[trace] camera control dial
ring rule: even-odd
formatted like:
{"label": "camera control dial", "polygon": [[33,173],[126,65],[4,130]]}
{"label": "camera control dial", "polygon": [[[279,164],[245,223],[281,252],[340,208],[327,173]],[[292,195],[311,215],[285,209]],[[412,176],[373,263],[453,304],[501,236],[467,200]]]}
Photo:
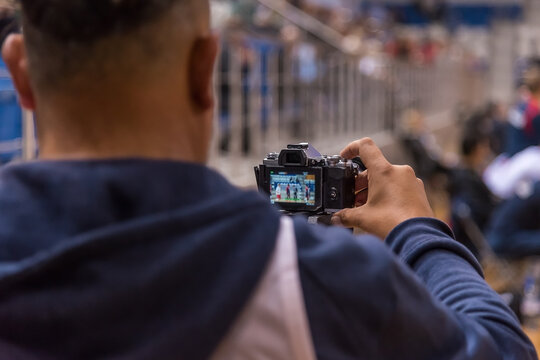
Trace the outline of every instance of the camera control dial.
{"label": "camera control dial", "polygon": [[332,167],[339,165],[342,160],[341,156],[337,155],[336,155],[328,158],[328,165]]}

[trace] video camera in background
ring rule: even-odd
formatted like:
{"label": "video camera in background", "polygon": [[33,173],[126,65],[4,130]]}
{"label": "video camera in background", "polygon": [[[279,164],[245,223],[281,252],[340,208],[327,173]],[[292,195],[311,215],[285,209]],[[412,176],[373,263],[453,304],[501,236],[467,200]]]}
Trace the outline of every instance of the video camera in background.
{"label": "video camera in background", "polygon": [[355,206],[355,190],[356,178],[360,172],[365,170],[365,167],[359,158],[351,161],[338,156],[330,156],[322,155],[307,143],[296,145],[290,145],[279,153],[271,153],[264,159],[263,164],[255,168],[257,183],[260,191],[268,195],[272,204],[276,204],[285,211],[294,213],[323,214],[333,214],[345,208],[351,208]]}

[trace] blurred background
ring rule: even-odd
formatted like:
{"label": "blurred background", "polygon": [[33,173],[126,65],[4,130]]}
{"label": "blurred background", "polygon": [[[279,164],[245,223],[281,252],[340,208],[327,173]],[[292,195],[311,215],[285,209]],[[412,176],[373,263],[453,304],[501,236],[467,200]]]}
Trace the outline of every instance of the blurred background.
{"label": "blurred background", "polygon": [[[453,227],[458,241],[470,248],[484,266],[488,281],[511,305],[536,344],[540,342],[540,198],[540,0],[212,0],[213,28],[220,34],[222,50],[216,69],[215,90],[218,101],[215,116],[216,129],[210,164],[236,185],[248,188],[255,187],[253,168],[270,152],[278,152],[290,143],[309,142],[323,154],[336,154],[351,141],[368,136],[373,138],[392,162],[412,165],[425,183],[430,201],[438,217]],[[13,86],[4,65],[0,61],[0,163],[34,159],[38,150],[33,116],[19,108]],[[10,33],[19,31],[13,1],[0,0],[0,41]]]}
{"label": "blurred background", "polygon": [[236,1],[213,1],[214,24],[222,36],[223,50],[217,70],[216,91],[220,100],[216,117],[218,128],[213,165],[225,173],[238,185],[249,186],[255,184],[249,166],[263,159],[265,153],[279,150],[289,143],[307,140],[322,152],[335,153],[351,140],[370,135],[387,148],[388,155],[398,162],[410,162],[396,140],[408,131],[442,131],[445,135],[440,141],[441,150],[454,150],[455,145],[450,138],[446,126],[462,122],[467,115],[490,102],[513,104],[519,65],[536,54],[536,36],[530,8],[535,6],[533,1],[500,0],[438,1],[282,0]]}

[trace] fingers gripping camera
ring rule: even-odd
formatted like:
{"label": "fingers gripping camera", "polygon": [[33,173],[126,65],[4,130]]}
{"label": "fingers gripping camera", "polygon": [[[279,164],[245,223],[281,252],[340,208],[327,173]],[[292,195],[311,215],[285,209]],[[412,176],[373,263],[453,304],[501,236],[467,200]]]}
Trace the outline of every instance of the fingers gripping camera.
{"label": "fingers gripping camera", "polygon": [[357,175],[366,169],[359,159],[351,161],[338,156],[330,156],[322,155],[315,149],[307,143],[295,145],[290,145],[279,153],[271,153],[264,159],[263,164],[255,168],[255,172],[259,190],[268,195],[272,203],[278,205],[284,210],[290,212],[305,212],[315,214],[333,214],[345,208],[352,208],[355,204],[355,184]]}

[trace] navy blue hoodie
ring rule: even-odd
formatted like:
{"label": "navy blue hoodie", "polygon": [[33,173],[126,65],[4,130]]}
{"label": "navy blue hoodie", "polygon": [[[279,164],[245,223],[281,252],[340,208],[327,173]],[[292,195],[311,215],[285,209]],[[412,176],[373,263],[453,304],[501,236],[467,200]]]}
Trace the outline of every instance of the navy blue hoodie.
{"label": "navy blue hoodie", "polygon": [[[0,173],[0,359],[206,359],[214,352],[243,309],[258,283],[274,249],[281,215],[259,194],[236,189],[217,174],[203,166],[163,161],[119,160],[87,162],[39,162],[7,166]],[[447,226],[433,219],[415,219],[400,225],[387,239],[387,246],[372,237],[355,237],[345,230],[312,226],[302,219],[295,219],[299,268],[307,313],[317,357],[330,360],[353,359],[536,359],[535,350],[520,329],[516,318],[482,279],[480,268],[471,254],[454,240]]]}

